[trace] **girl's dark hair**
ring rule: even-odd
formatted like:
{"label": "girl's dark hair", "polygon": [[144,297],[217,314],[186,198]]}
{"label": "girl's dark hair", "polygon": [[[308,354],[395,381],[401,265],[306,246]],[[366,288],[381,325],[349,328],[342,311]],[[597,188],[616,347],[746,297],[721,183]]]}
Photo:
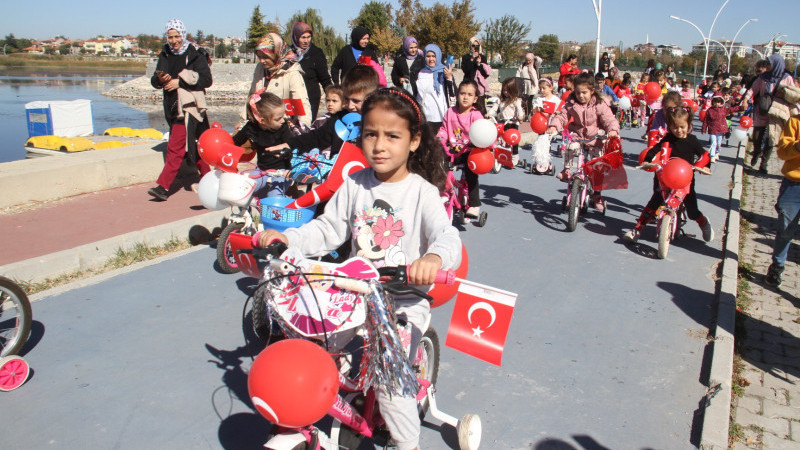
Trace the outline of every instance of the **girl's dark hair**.
{"label": "girl's dark hair", "polygon": [[440,193],[444,192],[447,175],[444,168],[444,153],[440,142],[436,139],[433,131],[428,124],[418,103],[404,91],[394,88],[382,88],[375,91],[366,98],[362,107],[362,119],[366,119],[370,111],[379,108],[384,108],[390,110],[407,121],[410,133],[412,137],[420,135],[421,139],[419,147],[416,151],[410,153],[407,163],[409,171],[419,175],[438,188]]}
{"label": "girl's dark hair", "polygon": [[[601,96],[597,91],[595,85],[595,77],[590,73],[582,73],[575,76],[574,82],[573,86],[576,91],[578,86],[583,85],[588,86],[593,93],[593,95],[598,103],[602,102],[603,100]],[[571,93],[571,98],[576,99],[574,91],[572,95]]]}
{"label": "girl's dark hair", "polygon": [[566,62],[567,62],[573,59],[577,59],[577,55],[573,54],[569,54],[565,61]]}
{"label": "girl's dark hair", "polygon": [[689,125],[691,131],[691,126],[693,117],[693,113],[691,108],[680,106],[665,108],[665,114],[666,120],[668,127],[672,127],[678,121],[684,121]]}
{"label": "girl's dark hair", "polygon": [[632,77],[630,73],[629,72],[625,72],[623,75],[623,79],[622,77],[623,83],[626,80],[630,81]]}
{"label": "girl's dark hair", "polygon": [[[282,99],[273,93],[267,92],[260,93],[260,100],[254,105],[260,115],[265,118],[277,108],[284,109],[284,104]],[[250,120],[255,121],[255,119],[249,106],[247,109],[247,115]]]}
{"label": "girl's dark hair", "polygon": [[[500,99],[508,102],[512,102],[519,98],[519,94],[515,78],[507,78],[502,82],[501,86]],[[508,98],[505,99],[504,92],[508,94]]]}
{"label": "girl's dark hair", "polygon": [[756,69],[761,68],[763,68],[767,70],[767,71],[771,70],[771,65],[769,61],[765,59],[763,59],[756,62],[755,67]]}
{"label": "girl's dark hair", "polygon": [[573,90],[574,88],[575,74],[569,74],[564,77],[565,86],[567,82],[569,82],[573,84]]}
{"label": "girl's dark hair", "polygon": [[662,105],[666,102],[671,103],[676,106],[681,106],[683,101],[681,97],[679,92],[670,90],[664,95],[661,101]]}
{"label": "girl's dark hair", "polygon": [[[471,79],[465,79],[459,84],[457,92],[464,86],[471,86],[474,90],[476,94],[476,98],[478,97],[479,89],[477,82]],[[481,102],[476,102],[473,106],[483,115],[487,114],[486,113],[485,109]]]}

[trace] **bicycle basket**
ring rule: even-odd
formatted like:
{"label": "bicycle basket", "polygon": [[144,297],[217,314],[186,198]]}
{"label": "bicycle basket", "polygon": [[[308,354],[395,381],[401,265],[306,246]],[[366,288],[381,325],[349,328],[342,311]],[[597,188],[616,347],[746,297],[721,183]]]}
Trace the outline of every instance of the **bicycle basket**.
{"label": "bicycle basket", "polygon": [[307,208],[291,209],[285,207],[295,200],[287,197],[268,197],[261,200],[262,209],[261,214],[261,219],[265,228],[271,228],[280,231],[299,226],[310,221],[314,216],[316,205]]}

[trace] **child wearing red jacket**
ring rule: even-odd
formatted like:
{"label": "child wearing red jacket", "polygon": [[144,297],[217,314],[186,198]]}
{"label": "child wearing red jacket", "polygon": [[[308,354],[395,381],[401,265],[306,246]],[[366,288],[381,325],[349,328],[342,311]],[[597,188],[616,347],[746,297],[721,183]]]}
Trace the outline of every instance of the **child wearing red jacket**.
{"label": "child wearing red jacket", "polygon": [[724,107],[724,97],[715,95],[712,99],[712,106],[707,110],[703,121],[702,128],[703,133],[710,133],[710,148],[709,152],[711,162],[715,162],[719,159],[718,154],[724,135],[729,132],[727,116],[741,110],[741,106],[729,107]]}

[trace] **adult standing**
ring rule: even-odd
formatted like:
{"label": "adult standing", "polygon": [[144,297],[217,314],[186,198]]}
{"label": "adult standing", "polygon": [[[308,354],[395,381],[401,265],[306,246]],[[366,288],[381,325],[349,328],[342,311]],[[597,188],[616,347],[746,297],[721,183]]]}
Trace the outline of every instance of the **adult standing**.
{"label": "adult standing", "polygon": [[311,108],[301,66],[297,61],[297,57],[292,50],[287,48],[282,38],[277,33],[268,33],[259,40],[256,46],[256,55],[259,60],[254,73],[249,95],[253,94],[262,88],[284,100],[295,100],[288,103],[292,107],[296,107],[298,99],[303,108],[303,114],[291,114],[287,105],[287,114],[295,118],[305,126],[311,126]]}
{"label": "adult standing", "polygon": [[438,133],[446,112],[449,107],[449,100],[451,96],[455,96],[452,69],[442,63],[442,51],[436,44],[428,44],[425,48],[425,64],[419,72],[411,72],[411,79],[412,90],[422,109],[425,117],[434,135]]}
{"label": "adult standing", "polygon": [[676,86],[677,82],[677,75],[674,70],[674,66],[672,64],[668,64],[665,72],[665,76],[671,81],[672,86]]}
{"label": "adult standing", "polygon": [[489,80],[492,70],[483,51],[481,43],[477,36],[473,36],[470,40],[469,45],[470,51],[462,57],[461,66],[464,76],[463,80],[474,80],[478,85],[478,101],[479,109],[486,111],[485,105],[486,97],[489,86]]}
{"label": "adult standing", "polygon": [[186,28],[181,20],[171,19],[166,23],[165,36],[167,41],[158,57],[155,72],[151,79],[152,87],[163,90],[163,106],[166,120],[170,129],[164,166],[157,180],[157,186],[148,190],[148,194],[160,201],[166,201],[181,164],[185,157],[195,164],[201,176],[210,171],[209,165],[199,157],[197,150],[197,137],[210,127],[206,112],[205,89],[212,85],[212,77],[208,62],[207,55],[199,51],[197,46],[186,39]]}
{"label": "adult standing", "polygon": [[523,108],[525,112],[525,122],[530,117],[532,110],[533,97],[538,93],[538,82],[539,80],[537,71],[535,67],[535,55],[529,52],[525,56],[525,60],[517,71],[516,77],[519,82],[519,92],[522,99]]}
{"label": "adult standing", "polygon": [[611,66],[611,61],[608,52],[604,52],[601,57],[599,61],[599,71],[606,79],[609,75],[609,73]]}
{"label": "adult standing", "polygon": [[351,33],[351,43],[342,48],[334,60],[331,66],[331,76],[334,84],[340,84],[348,72],[357,65],[361,56],[377,59],[375,52],[369,45],[370,35],[368,29],[361,27],[355,27]]}
{"label": "adult standing", "polygon": [[656,81],[652,79],[652,78],[656,69],[656,61],[653,59],[649,59],[643,72],[648,74],[651,77],[651,81]]}
{"label": "adult standing", "polygon": [[783,57],[779,54],[771,54],[768,59],[770,69],[761,74],[753,84],[751,89],[745,94],[744,101],[746,105],[753,98],[753,150],[750,165],[754,167],[760,162],[759,171],[765,175],[768,171],[768,162],[773,149],[777,142],[770,142],[769,136],[765,136],[768,123],[768,112],[777,89],[779,85],[793,86],[792,76],[785,71],[785,63]]}
{"label": "adult standing", "polygon": [[730,74],[728,70],[728,67],[726,63],[722,63],[715,71],[713,75],[713,76],[715,80],[719,78],[720,77],[724,80],[729,78]]}
{"label": "adult standing", "polygon": [[411,75],[412,72],[418,72],[424,67],[425,63],[423,52],[419,49],[417,40],[412,36],[406,36],[403,41],[402,47],[397,53],[394,59],[394,64],[391,74],[391,78],[393,86],[413,93],[410,85]]}
{"label": "adult standing", "polygon": [[578,57],[574,54],[570,54],[567,58],[562,64],[559,69],[560,76],[558,82],[559,91],[563,91],[565,88],[565,80],[566,76],[571,75],[576,75],[581,72],[577,65]]}
{"label": "adult standing", "polygon": [[311,113],[312,121],[316,118],[320,104],[321,96],[320,88],[324,89],[332,83],[326,57],[320,48],[312,43],[313,32],[311,28],[308,24],[301,22],[296,22],[292,29],[292,46],[303,73],[303,77],[307,91],[308,100],[311,107]]}

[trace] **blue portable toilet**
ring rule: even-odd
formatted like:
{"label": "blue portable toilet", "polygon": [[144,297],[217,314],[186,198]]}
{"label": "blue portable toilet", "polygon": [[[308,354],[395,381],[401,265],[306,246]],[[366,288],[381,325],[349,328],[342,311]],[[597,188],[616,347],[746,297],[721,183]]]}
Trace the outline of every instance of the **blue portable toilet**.
{"label": "blue portable toilet", "polygon": [[48,135],[54,135],[64,137],[71,137],[84,136],[93,134],[93,126],[91,106],[91,100],[76,100],[72,101],[42,101],[30,102],[25,105],[29,137]]}

